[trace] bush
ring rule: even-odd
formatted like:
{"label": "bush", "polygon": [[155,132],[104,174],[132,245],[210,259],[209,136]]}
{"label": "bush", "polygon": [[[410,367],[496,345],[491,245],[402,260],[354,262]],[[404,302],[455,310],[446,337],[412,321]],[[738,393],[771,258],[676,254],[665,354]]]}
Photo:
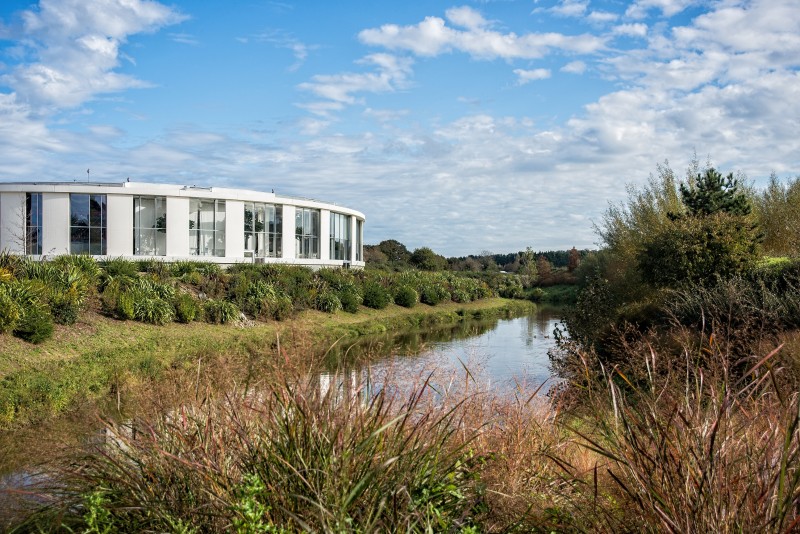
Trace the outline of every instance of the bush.
{"label": "bush", "polygon": [[394,298],[396,304],[408,308],[414,307],[418,302],[419,296],[416,290],[409,286],[403,285],[396,290]]}
{"label": "bush", "polygon": [[162,325],[171,322],[174,317],[174,309],[170,302],[159,297],[146,294],[142,292],[137,292],[134,297],[134,318],[140,321],[158,325]]}
{"label": "bush", "polygon": [[175,311],[175,316],[178,321],[182,323],[189,323],[195,320],[198,314],[198,305],[195,299],[191,294],[184,292],[179,292],[176,296],[173,302]]}
{"label": "bush", "polygon": [[204,314],[206,322],[217,324],[225,324],[233,321],[237,319],[239,315],[239,311],[235,304],[227,301],[214,299],[208,299],[204,305]]}
{"label": "bush", "polygon": [[445,300],[449,299],[450,295],[447,289],[435,283],[427,283],[421,288],[420,295],[420,302],[433,306],[436,305]]}
{"label": "bush", "polygon": [[134,303],[134,296],[132,292],[128,291],[119,291],[113,297],[113,307],[111,310],[116,318],[124,320],[132,320],[135,318]]}
{"label": "bush", "polygon": [[332,290],[328,289],[318,293],[315,299],[315,309],[329,313],[334,313],[342,309],[342,303],[336,294]]}
{"label": "bush", "polygon": [[346,286],[339,291],[338,294],[339,299],[342,305],[343,310],[349,313],[354,313],[358,312],[359,308],[363,301],[363,299],[357,287],[353,283],[353,285]]}
{"label": "bush", "polygon": [[363,302],[365,306],[375,309],[384,309],[391,303],[392,299],[388,291],[381,285],[375,282],[369,282],[365,284]]}
{"label": "bush", "polygon": [[21,317],[21,310],[19,306],[6,291],[5,286],[0,284],[0,333],[5,333],[13,331]]}
{"label": "bush", "polygon": [[48,310],[40,305],[32,305],[24,310],[24,313],[14,329],[14,335],[22,339],[31,343],[37,344],[51,337],[53,333],[53,322]]}

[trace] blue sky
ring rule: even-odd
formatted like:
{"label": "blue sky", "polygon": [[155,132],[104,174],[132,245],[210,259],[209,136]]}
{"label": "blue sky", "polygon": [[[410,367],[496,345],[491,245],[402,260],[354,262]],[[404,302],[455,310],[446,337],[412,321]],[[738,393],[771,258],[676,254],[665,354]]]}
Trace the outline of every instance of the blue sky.
{"label": "blue sky", "polygon": [[594,246],[598,239],[591,229],[609,203],[624,200],[626,184],[642,184],[666,159],[681,178],[694,155],[726,172],[739,170],[758,187],[771,173],[794,178],[800,167],[800,0],[635,0],[631,2],[582,0],[419,2],[288,1],[162,2],[147,0],[4,0],[0,6],[0,181],[85,179],[87,167],[96,181],[134,180],[260,189],[336,202],[366,213],[366,243],[394,238],[412,248],[428,246],[445,255]]}

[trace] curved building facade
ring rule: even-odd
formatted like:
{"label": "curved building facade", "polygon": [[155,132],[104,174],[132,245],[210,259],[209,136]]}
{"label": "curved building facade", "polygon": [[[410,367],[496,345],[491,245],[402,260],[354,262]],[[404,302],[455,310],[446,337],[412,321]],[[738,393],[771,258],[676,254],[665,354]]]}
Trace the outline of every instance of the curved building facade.
{"label": "curved building facade", "polygon": [[296,264],[315,267],[346,266],[363,267],[363,230],[365,218],[361,212],[328,203],[249,190],[128,182],[119,183],[41,182],[0,183],[0,250],[37,257],[67,254],[89,254],[99,258],[158,259],[166,261],[195,260],[226,264],[247,262]]}

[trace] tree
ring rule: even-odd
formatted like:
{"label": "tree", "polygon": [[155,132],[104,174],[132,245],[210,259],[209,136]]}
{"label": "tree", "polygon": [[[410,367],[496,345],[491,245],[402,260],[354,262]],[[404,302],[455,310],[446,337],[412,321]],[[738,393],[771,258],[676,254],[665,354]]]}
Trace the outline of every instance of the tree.
{"label": "tree", "polygon": [[531,247],[527,247],[525,251],[521,252],[519,256],[519,262],[520,266],[518,270],[518,274],[528,277],[529,284],[532,284],[537,281],[539,274],[535,255]]}
{"label": "tree", "polygon": [[739,274],[753,265],[758,257],[758,236],[751,212],[751,204],[739,181],[731,173],[725,178],[713,168],[708,168],[704,174],[697,174],[695,178],[680,186],[681,199],[684,207],[682,212],[670,214],[670,222],[647,236],[640,249],[638,256],[638,268],[643,280],[657,287],[677,287],[695,284],[704,285]]}
{"label": "tree", "polygon": [[577,269],[580,264],[580,254],[574,246],[569,252],[568,259],[568,265],[567,263],[568,272],[572,273]]}
{"label": "tree", "polygon": [[409,261],[411,254],[408,250],[405,245],[393,239],[381,241],[378,245],[379,250],[385,254],[389,261],[393,263],[406,263]]}
{"label": "tree", "polygon": [[765,252],[775,256],[795,256],[800,255],[800,176],[789,180],[785,183],[781,183],[773,172],[770,178],[769,184],[761,194],[753,196],[754,210],[759,227],[759,231],[764,235],[762,244]]}
{"label": "tree", "polygon": [[639,255],[639,267],[643,280],[655,287],[679,288],[697,284],[703,285],[712,284],[719,279],[726,279],[743,272],[755,264],[758,258],[758,242],[754,233],[754,227],[747,218],[720,211],[703,217],[682,217],[653,235],[645,242]]}
{"label": "tree", "polygon": [[690,215],[695,217],[711,215],[720,212],[741,216],[748,216],[752,210],[750,203],[740,181],[731,173],[724,177],[712,167],[707,169],[704,174],[697,174],[695,179],[680,185],[681,200]]}
{"label": "tree", "polygon": [[437,254],[427,247],[417,248],[412,254],[409,261],[414,266],[420,269],[430,271],[444,270],[447,265],[447,260],[442,256]]}
{"label": "tree", "polygon": [[540,255],[536,261],[536,267],[538,274],[539,281],[543,283],[547,282],[550,278],[552,274],[552,266],[550,262],[544,256]]}

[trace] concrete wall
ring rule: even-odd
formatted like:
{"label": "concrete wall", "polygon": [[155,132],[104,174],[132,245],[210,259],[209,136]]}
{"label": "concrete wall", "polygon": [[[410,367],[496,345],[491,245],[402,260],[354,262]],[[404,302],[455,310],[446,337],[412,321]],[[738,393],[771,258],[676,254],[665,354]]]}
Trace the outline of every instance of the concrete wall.
{"label": "concrete wall", "polygon": [[227,200],[226,205],[225,238],[225,253],[226,257],[239,258],[244,259],[244,201],[239,201]]}
{"label": "concrete wall", "polygon": [[0,196],[0,251],[5,250],[17,254],[25,254],[25,220],[26,216],[25,201],[25,193],[13,192]]}

